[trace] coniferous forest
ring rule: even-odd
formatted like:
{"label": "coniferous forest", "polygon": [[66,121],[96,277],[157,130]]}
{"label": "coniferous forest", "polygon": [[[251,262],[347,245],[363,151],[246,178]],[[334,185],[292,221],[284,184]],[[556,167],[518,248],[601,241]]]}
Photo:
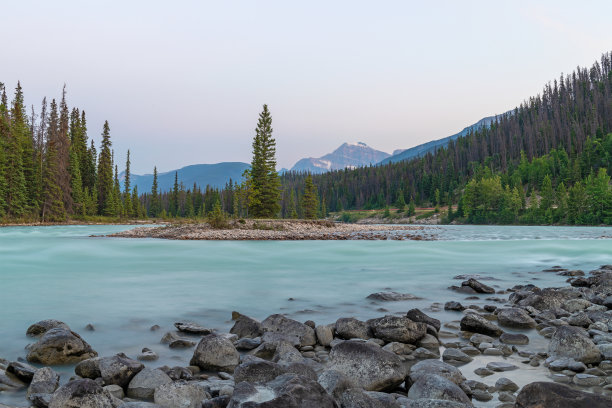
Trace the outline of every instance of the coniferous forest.
{"label": "coniferous forest", "polygon": [[546,85],[541,94],[530,98],[511,111],[496,117],[491,126],[475,130],[433,153],[409,161],[313,175],[288,172],[279,177],[276,172],[275,141],[272,136],[271,115],[266,105],[260,115],[254,139],[252,168],[239,183],[231,180],[223,189],[194,185],[185,187],[176,175],[173,190],[159,192],[156,169],[151,192],[139,192],[130,185],[130,153],[123,167],[123,178],[119,179],[119,165],[115,163],[108,121],[104,124],[99,152],[88,134],[85,111],[68,107],[65,88],[59,102],[43,100],[39,109],[26,110],[21,84],[17,84],[10,101],[5,87],[0,83],[0,218],[10,221],[61,221],[99,216],[119,218],[170,217],[205,217],[212,212],[239,217],[317,218],[337,211],[408,206],[407,215],[416,206],[448,206],[447,221],[457,220],[470,223],[583,224],[612,224],[612,188],[609,181],[612,161],[612,53],[606,53],[589,68],[580,68]]}

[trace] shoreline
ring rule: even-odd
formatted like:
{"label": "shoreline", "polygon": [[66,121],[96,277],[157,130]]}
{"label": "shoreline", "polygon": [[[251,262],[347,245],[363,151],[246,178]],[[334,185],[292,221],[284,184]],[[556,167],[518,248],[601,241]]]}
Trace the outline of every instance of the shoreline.
{"label": "shoreline", "polygon": [[170,224],[156,227],[138,227],[129,230],[107,235],[107,237],[124,238],[154,238],[176,240],[252,240],[256,241],[267,240],[419,240],[435,240],[435,235],[424,226],[404,225],[370,225],[335,223],[330,221],[318,220],[309,221],[305,220],[253,220],[249,219],[239,221],[231,220],[228,228],[218,229],[211,228],[207,223]]}
{"label": "shoreline", "polygon": [[[312,321],[300,322],[275,313],[261,322],[238,312],[232,312],[233,327],[226,333],[205,327],[201,322],[177,321],[172,329],[152,326],[168,349],[159,353],[171,353],[177,347],[194,354],[190,361],[176,361],[181,366],[149,368],[159,356],[146,348],[138,355],[98,356],[85,340],[62,322],[47,320],[31,325],[27,332],[34,344],[26,347],[27,361],[47,368],[38,369],[18,359],[14,361],[0,359],[0,392],[12,392],[25,397],[25,389],[29,387],[28,399],[36,405],[66,398],[78,404],[85,388],[85,397],[109,401],[95,407],[129,408],[125,403],[152,400],[164,407],[168,401],[180,396],[196,400],[194,407],[242,407],[244,393],[251,399],[284,398],[292,392],[288,384],[309,389],[318,406],[332,408],[334,402],[351,407],[346,401],[354,398],[373,407],[431,407],[442,400],[454,402],[456,408],[479,406],[547,408],[570,404],[575,398],[592,399],[592,408],[612,405],[612,295],[612,265],[604,265],[587,273],[555,266],[538,272],[566,277],[569,285],[551,288],[538,288],[531,284],[519,284],[507,289],[488,286],[487,276],[454,276],[461,284],[447,289],[466,295],[462,302],[440,300],[429,307],[363,321],[350,317],[339,317],[335,323],[318,325]],[[378,291],[365,299],[383,306],[389,302],[416,299],[412,294]],[[76,379],[60,383],[52,367],[56,365],[75,365]],[[441,321],[426,314],[443,309],[455,316]],[[79,354],[58,352],[63,344],[79,348]],[[55,379],[40,393],[40,377]],[[540,398],[551,398],[548,404],[534,405]],[[428,405],[413,405],[415,400],[427,400]],[[162,383],[151,382],[152,377],[165,379]],[[488,301],[481,307],[470,301]],[[71,386],[81,391],[72,393]]]}

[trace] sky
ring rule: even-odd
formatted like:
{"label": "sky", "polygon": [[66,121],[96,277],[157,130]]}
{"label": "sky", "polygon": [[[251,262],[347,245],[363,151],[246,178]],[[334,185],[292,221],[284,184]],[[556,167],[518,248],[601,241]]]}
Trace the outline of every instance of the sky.
{"label": "sky", "polygon": [[192,164],[231,161],[250,162],[252,137],[262,105],[267,103],[272,114],[279,167],[290,168],[299,158],[323,156],[345,142],[363,142],[379,150],[393,152],[456,133],[481,118],[510,110],[527,98],[540,92],[544,84],[580,66],[590,66],[601,54],[612,50],[612,31],[608,20],[612,13],[611,1],[351,1],[228,0],[224,1],[46,1],[19,0],[2,2],[0,78],[11,92],[19,79],[24,89],[27,103],[39,111],[42,97],[59,98],[66,83],[68,104],[86,110],[89,134],[98,144],[104,120],[109,120],[116,160],[121,167],[130,148],[133,173],[151,173],[154,165],[162,172]]}

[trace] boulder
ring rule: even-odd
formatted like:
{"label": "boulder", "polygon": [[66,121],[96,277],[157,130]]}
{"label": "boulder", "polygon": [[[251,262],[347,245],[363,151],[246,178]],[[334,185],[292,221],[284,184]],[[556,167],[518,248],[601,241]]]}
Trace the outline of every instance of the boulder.
{"label": "boulder", "polygon": [[241,314],[234,312],[233,315],[235,322],[233,326],[230,330],[230,333],[238,335],[239,338],[253,338],[260,337],[263,333],[263,327],[261,322],[257,320]]}
{"label": "boulder", "polygon": [[145,368],[134,376],[130,382],[127,389],[127,396],[131,398],[149,400],[153,399],[155,389],[162,385],[171,383],[172,379],[160,369],[155,369]]}
{"label": "boulder", "polygon": [[70,330],[69,326],[65,323],[57,320],[51,319],[46,319],[48,320],[43,320],[33,324],[26,330],[26,335],[32,337],[37,337],[42,335],[48,331],[54,328],[61,328],[66,330]]}
{"label": "boulder", "polygon": [[210,334],[203,337],[198,344],[191,360],[189,364],[197,366],[204,370],[222,371],[232,373],[239,362],[239,354],[230,340],[215,334]]}
{"label": "boulder", "polygon": [[602,360],[600,351],[583,329],[572,326],[559,326],[551,338],[548,349],[549,356],[553,359],[567,357],[587,364],[594,363],[598,363]]}
{"label": "boulder", "polygon": [[407,388],[418,380],[421,376],[438,375],[444,377],[458,385],[462,384],[466,379],[458,368],[438,360],[431,359],[419,362],[413,365],[410,369],[407,381]]}
{"label": "boulder", "polygon": [[423,299],[419,297],[411,294],[405,293],[400,293],[393,291],[389,291],[387,292],[379,292],[370,294],[365,298],[377,301],[399,301],[418,300]]}
{"label": "boulder", "polygon": [[525,345],[529,343],[529,337],[523,334],[509,333],[503,333],[500,337],[500,342],[505,344],[520,345]]}
{"label": "boulder", "polygon": [[330,353],[330,362],[327,368],[330,370],[334,370],[346,375],[357,386],[370,391],[382,391],[393,388],[402,383],[405,377],[405,369],[399,357],[391,352],[386,351],[375,345],[370,343],[357,341],[345,341],[333,347]]}
{"label": "boulder", "polygon": [[75,368],[75,373],[81,377],[86,378],[95,379],[101,377],[103,381],[104,385],[118,385],[123,388],[127,386],[135,375],[139,373],[145,366],[138,361],[132,359],[121,353],[116,355],[107,357],[98,357],[82,361]]}
{"label": "boulder", "polygon": [[340,338],[348,340],[357,338],[364,339],[368,339],[372,337],[371,331],[366,322],[364,322],[354,318],[341,318],[336,321],[335,327],[336,335]]}
{"label": "boulder", "polygon": [[383,394],[377,398],[368,394],[372,392],[365,392],[361,389],[353,388],[345,391],[339,399],[340,404],[342,408],[401,408],[400,404],[390,395],[385,393],[373,393],[376,394]]}
{"label": "boulder", "polygon": [[111,395],[104,391],[100,385],[91,379],[78,379],[69,382],[58,389],[53,394],[49,404],[49,408],[114,408],[113,399]]}
{"label": "boulder", "polygon": [[206,328],[196,323],[192,322],[175,322],[174,325],[178,331],[191,334],[206,335],[212,333],[212,329]]}
{"label": "boulder", "polygon": [[188,383],[183,381],[179,381],[161,385],[156,388],[154,392],[154,402],[159,405],[165,408],[201,408],[203,400],[211,398],[211,397],[206,391],[204,387],[195,383]]}
{"label": "boulder", "polygon": [[12,362],[7,365],[6,372],[10,373],[16,376],[20,380],[26,383],[30,383],[37,369],[34,367],[28,364],[20,362]]}
{"label": "boulder", "polygon": [[612,404],[612,398],[606,396],[585,392],[579,391],[562,384],[550,382],[535,382],[527,385],[522,388],[517,397],[515,404],[515,408],[554,408],[561,407],[584,408],[609,408]]}
{"label": "boulder", "polygon": [[295,374],[285,374],[270,382],[263,386],[256,386],[246,382],[242,382],[236,385],[231,399],[228,408],[256,408],[260,407],[271,408],[335,408],[336,404],[332,397],[324,390],[322,386],[315,381]]}
{"label": "boulder", "polygon": [[499,392],[500,391],[505,391],[514,392],[518,390],[519,389],[518,385],[511,380],[505,377],[501,377],[496,381],[495,385],[495,389]]}
{"label": "boulder", "polygon": [[444,306],[444,310],[458,311],[462,311],[465,310],[465,307],[458,302],[456,301],[448,301],[450,302],[446,302]]}
{"label": "boulder", "polygon": [[50,394],[54,393],[57,389],[59,385],[60,376],[54,370],[49,367],[45,367],[36,371],[33,377],[27,392],[27,395],[40,394]]}
{"label": "boulder", "polygon": [[464,287],[468,287],[472,288],[475,292],[480,293],[489,294],[493,294],[495,293],[495,289],[489,286],[484,284],[473,278],[471,278],[467,280],[462,282],[462,286]]}
{"label": "boulder", "polygon": [[434,327],[438,331],[440,330],[441,324],[440,320],[431,317],[424,313],[419,309],[414,308],[408,311],[406,315],[411,321],[425,323]]}
{"label": "boulder", "polygon": [[279,332],[286,335],[294,337],[298,339],[300,346],[312,346],[316,344],[316,339],[314,329],[306,325],[295,320],[290,319],[280,314],[275,314],[266,318],[262,323],[264,330],[270,332]]}
{"label": "boulder", "polygon": [[235,383],[239,383],[243,381],[256,384],[258,383],[262,384],[270,381],[284,373],[284,370],[276,363],[260,359],[252,359],[237,366],[233,374]]}
{"label": "boulder", "polygon": [[339,399],[344,392],[348,389],[353,388],[355,385],[347,376],[340,372],[333,370],[324,370],[318,377],[318,383],[326,390],[328,394],[337,399]]}
{"label": "boulder", "polygon": [[435,374],[427,374],[419,377],[416,382],[413,383],[408,392],[408,399],[433,399],[453,401],[465,404],[472,404],[469,398],[465,393],[457,384],[442,376]]}
{"label": "boulder", "polygon": [[27,356],[29,362],[47,365],[55,365],[76,363],[97,356],[97,352],[92,349],[90,345],[86,342],[76,333],[63,328],[52,328],[44,333],[40,339],[30,347]]}
{"label": "boulder", "polygon": [[478,314],[474,313],[468,313],[461,319],[460,324],[461,330],[470,332],[483,334],[498,337],[504,332],[500,328],[486,319],[482,316]]}
{"label": "boulder", "polygon": [[443,351],[442,357],[444,361],[448,361],[462,363],[468,363],[474,359],[465,353],[458,349],[448,348]]}
{"label": "boulder", "polygon": [[372,328],[373,333],[376,338],[389,342],[414,343],[424,337],[427,331],[427,326],[425,323],[415,322],[406,317],[390,315],[376,321]]}
{"label": "boulder", "polygon": [[316,338],[319,344],[326,347],[329,347],[334,338],[333,331],[335,326],[329,325],[319,325],[315,327]]}
{"label": "boulder", "polygon": [[535,328],[537,324],[535,320],[523,309],[519,308],[503,308],[498,311],[497,317],[499,324],[506,327],[521,329],[528,329]]}

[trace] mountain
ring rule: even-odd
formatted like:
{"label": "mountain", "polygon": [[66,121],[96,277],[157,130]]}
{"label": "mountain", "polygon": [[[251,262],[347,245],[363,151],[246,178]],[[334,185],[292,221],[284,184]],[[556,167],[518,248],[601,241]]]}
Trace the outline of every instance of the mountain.
{"label": "mountain", "polygon": [[430,152],[433,153],[438,149],[447,146],[450,141],[466,135],[472,130],[477,130],[484,127],[488,127],[495,118],[493,115],[482,119],[476,123],[465,128],[460,132],[450,136],[437,140],[432,141],[407,149],[399,149],[394,151],[392,156],[384,159],[379,164],[393,163],[411,159],[416,157],[420,157]]}
{"label": "mountain", "polygon": [[366,145],[365,143],[360,142],[358,143],[345,143],[331,153],[318,158],[305,158],[298,161],[291,169],[291,171],[298,172],[324,173],[328,171],[367,166],[371,164],[375,164],[390,156],[388,153],[376,150]]}
{"label": "mountain", "polygon": [[[182,182],[186,188],[192,188],[194,183],[204,189],[207,185],[220,188],[224,186],[230,179],[241,182],[243,171],[251,167],[249,164],[240,162],[223,162],[215,164],[199,164],[187,166],[180,169],[162,173],[158,173],[158,184],[161,192],[172,190],[174,184],[175,172],[178,172],[179,183]],[[138,175],[132,174],[131,179],[132,186],[137,185],[139,193],[147,193],[151,191],[153,179],[153,174]],[[123,172],[120,176],[123,178]]]}

